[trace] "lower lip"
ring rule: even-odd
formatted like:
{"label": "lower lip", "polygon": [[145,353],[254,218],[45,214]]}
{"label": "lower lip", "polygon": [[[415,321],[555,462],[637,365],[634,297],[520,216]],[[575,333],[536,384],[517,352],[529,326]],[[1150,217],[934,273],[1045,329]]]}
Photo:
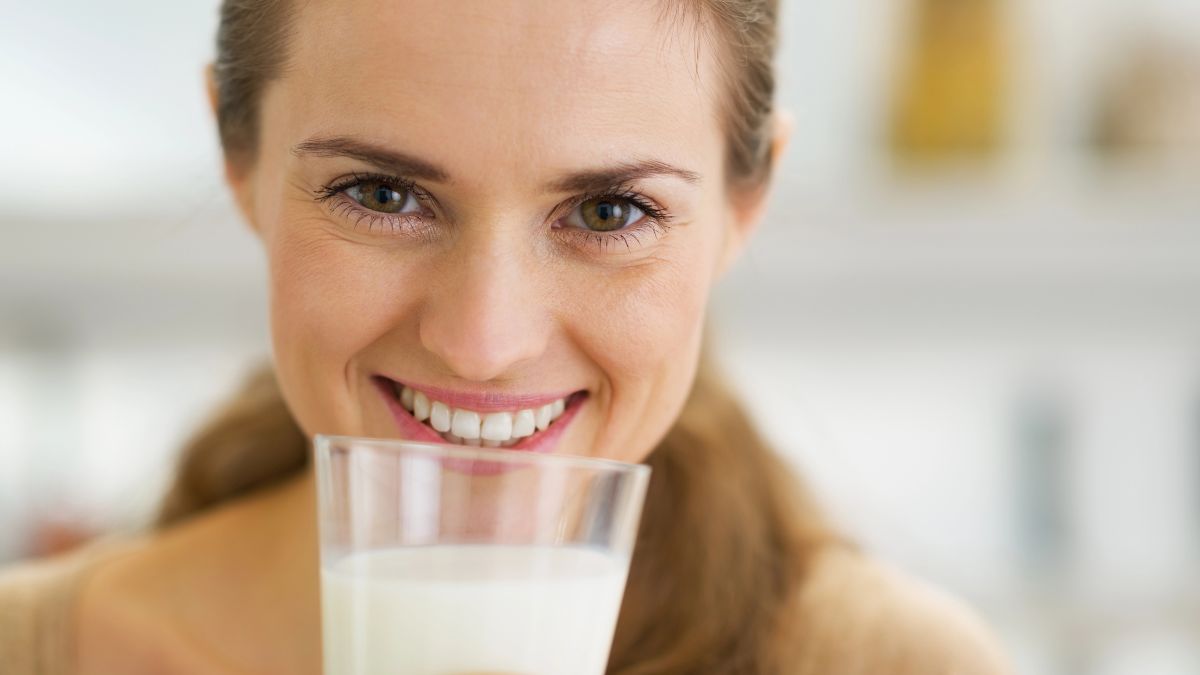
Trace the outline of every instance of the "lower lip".
{"label": "lower lip", "polygon": [[[493,451],[501,450],[518,452],[551,453],[586,400],[586,393],[577,393],[568,397],[563,413],[547,428],[523,439],[517,444],[507,447],[472,446],[450,443],[427,425],[416,420],[414,416],[404,408],[393,393],[393,381],[382,378],[372,378],[397,424],[403,437],[409,440],[441,444],[463,449]],[[488,471],[471,471],[481,473],[488,473]]]}

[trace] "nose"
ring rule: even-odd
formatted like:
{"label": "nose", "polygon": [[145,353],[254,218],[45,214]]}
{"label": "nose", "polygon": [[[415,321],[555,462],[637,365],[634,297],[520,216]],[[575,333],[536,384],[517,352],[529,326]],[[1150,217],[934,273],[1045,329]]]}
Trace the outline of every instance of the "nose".
{"label": "nose", "polygon": [[430,279],[426,305],[421,313],[419,332],[423,347],[438,357],[453,374],[467,380],[483,382],[501,377],[523,362],[536,358],[543,354],[548,344],[549,323],[547,309],[538,299],[537,265],[513,247],[481,238],[476,243],[456,242],[456,252],[446,256],[434,278]]}

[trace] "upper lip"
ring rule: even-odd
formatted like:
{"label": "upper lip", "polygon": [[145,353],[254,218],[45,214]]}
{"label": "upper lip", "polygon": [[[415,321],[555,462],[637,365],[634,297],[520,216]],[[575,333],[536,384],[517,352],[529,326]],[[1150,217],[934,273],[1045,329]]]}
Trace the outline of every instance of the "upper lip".
{"label": "upper lip", "polygon": [[540,407],[570,396],[580,390],[564,390],[555,392],[531,394],[502,392],[491,390],[454,390],[398,379],[383,375],[379,377],[422,393],[433,400],[439,401],[453,408],[457,408],[485,412],[515,411]]}

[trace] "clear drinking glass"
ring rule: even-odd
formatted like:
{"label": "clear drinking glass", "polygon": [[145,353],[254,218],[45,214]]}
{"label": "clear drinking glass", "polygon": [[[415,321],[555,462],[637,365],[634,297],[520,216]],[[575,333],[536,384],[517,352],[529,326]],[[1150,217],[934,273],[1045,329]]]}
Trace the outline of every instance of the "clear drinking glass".
{"label": "clear drinking glass", "polygon": [[317,435],[315,442],[320,536],[324,666],[326,675],[601,675],[605,669],[650,472],[647,466],[592,458],[392,440]]}

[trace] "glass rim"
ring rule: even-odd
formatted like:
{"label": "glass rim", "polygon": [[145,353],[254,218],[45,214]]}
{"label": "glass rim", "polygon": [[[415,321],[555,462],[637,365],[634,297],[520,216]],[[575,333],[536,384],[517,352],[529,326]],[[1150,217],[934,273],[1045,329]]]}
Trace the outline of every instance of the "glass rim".
{"label": "glass rim", "polygon": [[651,473],[651,466],[612,459],[553,453],[539,453],[485,447],[463,446],[455,444],[392,438],[378,438],[333,434],[316,434],[313,440],[314,450],[331,449],[333,445],[341,443],[358,446],[363,445],[376,449],[400,446],[423,455],[459,459],[517,464],[542,463],[616,473],[643,475]]}

